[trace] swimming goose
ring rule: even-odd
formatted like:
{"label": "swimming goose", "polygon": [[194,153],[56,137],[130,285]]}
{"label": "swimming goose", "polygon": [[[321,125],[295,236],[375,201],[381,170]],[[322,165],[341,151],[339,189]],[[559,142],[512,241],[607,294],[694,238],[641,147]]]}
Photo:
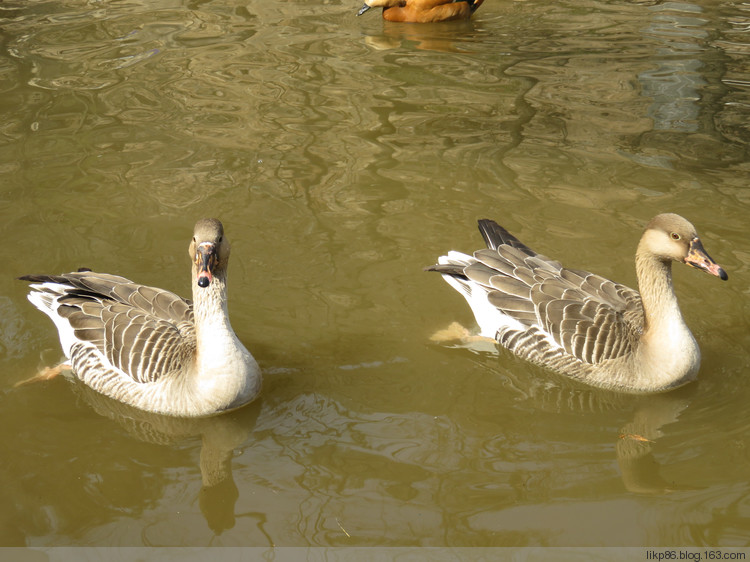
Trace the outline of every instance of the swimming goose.
{"label": "swimming goose", "polygon": [[472,256],[452,251],[427,270],[440,272],[446,281],[466,298],[485,337],[491,338],[522,358],[595,386],[631,393],[659,392],[683,385],[696,377],[700,362],[700,349],[682,317],[672,285],[671,262],[676,261],[701,269],[724,280],[728,279],[727,273],[707,255],[692,223],[675,214],[660,214],[648,223],[636,252],[636,271],[640,292],[588,272],[565,268],[561,264],[533,251],[492,220],[479,220],[479,228],[488,248],[476,251]]}
{"label": "swimming goose", "polygon": [[469,19],[475,10],[482,4],[484,0],[365,0],[364,4],[357,14],[358,16],[363,14],[371,8],[383,8],[382,15],[385,20],[393,22],[424,23]]}
{"label": "swimming goose", "polygon": [[100,393],[140,409],[161,414],[186,417],[206,416],[237,408],[253,400],[260,393],[261,377],[259,366],[234,333],[228,317],[226,276],[230,247],[219,220],[203,219],[196,223],[189,251],[192,261],[192,303],[166,290],[137,284],[123,277],[86,271],[54,275],[29,275],[19,278],[33,283],[28,298],[39,309],[50,317],[58,329],[62,348],[76,377]]}

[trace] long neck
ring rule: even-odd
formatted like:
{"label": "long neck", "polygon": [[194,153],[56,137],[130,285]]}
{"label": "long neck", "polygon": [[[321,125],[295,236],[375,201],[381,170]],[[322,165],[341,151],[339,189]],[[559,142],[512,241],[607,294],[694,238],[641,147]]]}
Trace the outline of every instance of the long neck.
{"label": "long neck", "polygon": [[236,346],[237,340],[230,323],[226,297],[227,293],[226,272],[216,272],[207,288],[198,287],[196,275],[193,275],[193,304],[197,342],[197,350],[199,363],[207,357],[217,358]]}
{"label": "long neck", "polygon": [[644,327],[639,351],[644,374],[653,380],[660,380],[664,388],[679,384],[694,377],[700,363],[700,351],[696,342],[682,316],[672,284],[671,262],[662,260],[640,247],[636,257],[636,268],[644,315]]}
{"label": "long neck", "polygon": [[659,259],[651,253],[639,251],[636,256],[636,271],[645,319],[644,333],[651,333],[665,329],[676,322],[684,324],[672,283],[672,275],[671,262]]}
{"label": "long neck", "polygon": [[209,411],[231,409],[246,403],[260,392],[261,380],[258,365],[234,333],[230,323],[227,306],[226,271],[219,271],[215,273],[208,287],[199,287],[197,283],[197,272],[193,271],[193,308],[197,345],[194,369],[191,376],[183,379],[187,385],[185,392]]}

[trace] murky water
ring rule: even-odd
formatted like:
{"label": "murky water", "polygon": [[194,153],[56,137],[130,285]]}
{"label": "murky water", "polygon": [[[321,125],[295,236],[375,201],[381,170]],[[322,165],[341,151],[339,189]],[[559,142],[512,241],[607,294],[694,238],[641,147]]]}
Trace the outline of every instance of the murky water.
{"label": "murky water", "polygon": [[[0,280],[0,545],[307,546],[750,545],[750,413],[747,219],[750,208],[750,8],[741,2],[528,1],[487,0],[471,22],[417,26],[384,23],[375,10],[357,19],[355,2],[96,1],[19,1],[0,4],[0,220],[5,274]],[[708,252],[729,271],[729,283],[677,266],[674,277],[684,314],[703,350],[699,382],[662,396],[630,397],[584,388],[498,351],[434,344],[429,336],[454,321],[474,326],[465,302],[436,275],[421,271],[449,248],[468,251],[481,247],[476,218],[494,218],[540,252],[634,285],[633,254],[641,230],[651,215],[676,211],[696,223]],[[63,379],[14,389],[13,384],[61,358],[53,325],[27,302],[18,274],[68,271],[85,266],[189,294],[189,261],[186,253],[193,222],[201,216],[220,216],[234,245],[229,277],[232,325],[266,371],[263,397],[245,410],[213,419],[191,422],[143,415],[103,399]]]}

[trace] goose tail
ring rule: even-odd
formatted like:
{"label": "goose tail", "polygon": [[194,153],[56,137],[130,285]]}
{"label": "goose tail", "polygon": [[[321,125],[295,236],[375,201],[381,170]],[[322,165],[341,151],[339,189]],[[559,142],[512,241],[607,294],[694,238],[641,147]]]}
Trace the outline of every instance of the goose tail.
{"label": "goose tail", "polygon": [[496,250],[501,246],[506,245],[519,250],[530,256],[536,256],[537,253],[524,244],[504,228],[492,220],[486,219],[482,219],[478,221],[478,228],[488,248]]}

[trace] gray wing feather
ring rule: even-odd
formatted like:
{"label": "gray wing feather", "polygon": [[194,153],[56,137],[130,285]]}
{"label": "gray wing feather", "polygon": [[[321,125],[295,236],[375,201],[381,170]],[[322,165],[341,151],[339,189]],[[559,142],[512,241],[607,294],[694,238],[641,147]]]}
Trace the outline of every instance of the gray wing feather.
{"label": "gray wing feather", "polygon": [[[55,276],[26,276],[26,280],[42,283],[57,283],[62,294],[57,297],[59,303],[58,314],[69,322],[78,340],[96,349],[103,359],[138,382],[152,382],[169,373],[179,369],[192,357],[196,346],[191,303],[170,292],[136,284],[122,277],[90,272],[79,272]],[[91,369],[103,367],[89,356],[79,363],[81,368]]]}
{"label": "gray wing feather", "polygon": [[[582,361],[593,364],[621,356],[631,351],[644,321],[639,292],[589,272],[565,268],[558,262],[536,253],[494,222],[483,220],[480,224],[480,230],[489,248],[474,252],[477,262],[466,267],[463,272],[468,279],[485,287],[489,302],[505,314],[531,329],[536,327],[546,333],[569,354]],[[515,337],[505,334],[504,341],[539,346],[543,336]],[[540,349],[533,352],[543,353]]]}

